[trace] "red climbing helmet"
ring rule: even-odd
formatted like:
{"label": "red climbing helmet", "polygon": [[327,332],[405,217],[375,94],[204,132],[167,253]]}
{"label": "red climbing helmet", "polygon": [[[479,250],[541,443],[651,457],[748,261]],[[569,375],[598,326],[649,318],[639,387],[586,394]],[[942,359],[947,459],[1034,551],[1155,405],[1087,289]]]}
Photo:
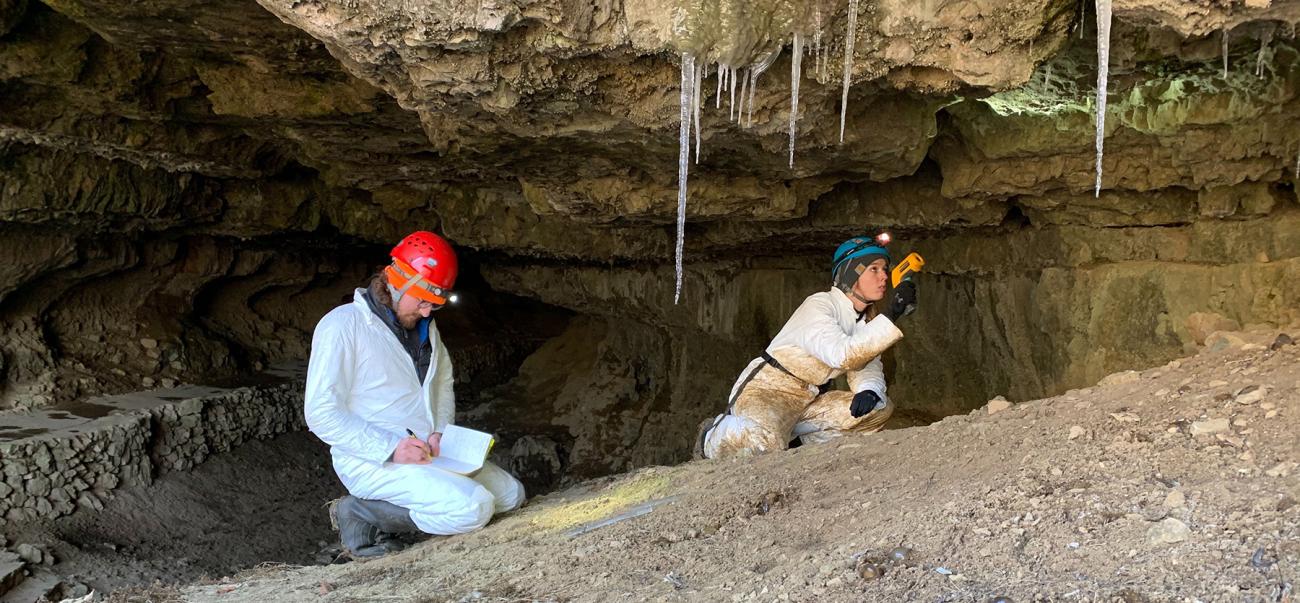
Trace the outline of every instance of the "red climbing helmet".
{"label": "red climbing helmet", "polygon": [[441,237],[428,231],[418,231],[407,236],[390,252],[393,262],[384,271],[389,284],[399,291],[394,298],[399,299],[408,292],[421,300],[441,305],[447,303],[458,273],[458,264],[455,252],[449,243]]}

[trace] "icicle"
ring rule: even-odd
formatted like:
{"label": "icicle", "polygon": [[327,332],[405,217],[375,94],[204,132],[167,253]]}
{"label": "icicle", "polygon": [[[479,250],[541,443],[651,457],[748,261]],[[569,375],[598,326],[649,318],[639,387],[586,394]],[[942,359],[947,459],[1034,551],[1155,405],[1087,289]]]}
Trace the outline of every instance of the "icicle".
{"label": "icicle", "polygon": [[819,1],[814,7],[814,26],[815,30],[813,36],[813,52],[816,59],[814,65],[814,71],[815,75],[819,81],[821,80],[822,66],[824,62],[824,54],[822,50],[823,27],[821,9],[821,5]]}
{"label": "icicle", "polygon": [[720,63],[718,64],[717,83],[717,89],[715,95],[715,109],[720,108],[721,99],[722,97],[723,83],[725,78],[726,66]]}
{"label": "icicle", "polygon": [[737,70],[735,67],[732,67],[728,76],[728,83],[730,90],[730,94],[729,109],[731,113],[731,118],[734,122],[735,97],[736,89],[736,84],[735,82]]}
{"label": "icicle", "polygon": [[1272,30],[1267,30],[1261,35],[1260,42],[1260,48],[1258,52],[1255,73],[1257,77],[1262,79],[1264,76],[1265,52],[1272,38],[1273,34]]}
{"label": "icicle", "polygon": [[748,111],[747,122],[746,126],[748,127],[752,126],[754,100],[756,84],[757,84],[755,67],[751,66],[748,71],[748,80],[749,88],[747,105]]}
{"label": "icicle", "polygon": [[700,96],[699,91],[701,87],[703,76],[707,66],[702,63],[695,65],[694,72],[694,81],[692,87],[692,121],[694,125],[695,143],[695,163],[698,164],[700,156],[701,146],[700,123]]}
{"label": "icicle", "polygon": [[791,108],[789,118],[789,167],[793,168],[795,143],[796,136],[799,93],[800,82],[802,74],[803,37],[801,33],[796,32],[793,36],[791,78]]}
{"label": "icicle", "polygon": [[1084,34],[1085,24],[1086,8],[1087,0],[1080,0],[1079,22],[1078,28],[1079,38],[1083,40]]}
{"label": "icicle", "polygon": [[839,143],[843,143],[844,137],[846,113],[853,59],[853,50],[856,33],[856,25],[859,0],[849,0],[847,31],[845,41],[845,49],[843,69],[842,100],[840,122],[840,132]]}
{"label": "icicle", "polygon": [[1096,113],[1096,170],[1095,197],[1099,197],[1102,177],[1103,145],[1105,132],[1105,121],[1107,94],[1108,63],[1111,20],[1111,0],[1096,0],[1097,20],[1097,39],[1098,73]]}
{"label": "icicle", "polygon": [[1223,76],[1226,80],[1228,76],[1229,60],[1229,53],[1228,30],[1224,27],[1221,31],[1222,58],[1223,66]]}
{"label": "icicle", "polygon": [[682,288],[685,214],[690,147],[690,131],[694,93],[695,72],[694,67],[694,56],[688,53],[683,53],[682,57],[680,91],[679,170],[679,182],[677,216],[677,231],[675,263],[676,267],[675,305],[680,299]]}
{"label": "icicle", "polygon": [[[737,113],[735,119],[738,123],[743,123],[744,111],[746,98],[746,94],[750,78],[742,74],[740,78],[741,80],[740,103],[737,109]],[[752,71],[752,66],[749,70]]]}

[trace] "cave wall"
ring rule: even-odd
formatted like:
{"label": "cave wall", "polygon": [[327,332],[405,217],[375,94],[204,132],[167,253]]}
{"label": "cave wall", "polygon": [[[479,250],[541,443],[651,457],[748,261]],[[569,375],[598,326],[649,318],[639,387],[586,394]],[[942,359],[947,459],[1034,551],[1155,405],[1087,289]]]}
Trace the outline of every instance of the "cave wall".
{"label": "cave wall", "polygon": [[[270,363],[304,358],[315,320],[366,278],[393,242],[416,227],[447,233],[468,258],[472,304],[438,315],[456,358],[463,418],[498,427],[509,442],[507,463],[532,466],[538,483],[682,459],[699,419],[717,412],[737,372],[767,341],[803,297],[825,287],[829,252],[845,237],[890,229],[900,251],[918,250],[928,258],[919,312],[906,319],[907,338],[887,359],[892,394],[905,409],[929,417],[970,410],[996,394],[1024,400],[1091,383],[1110,372],[1162,362],[1193,349],[1192,314],[1214,313],[1241,324],[1293,324],[1297,317],[1297,176],[1300,1],[1198,3],[1128,0],[1116,3],[1101,192],[1093,196],[1095,55],[1092,7],[1061,1],[861,2],[842,144],[838,135],[845,6],[839,3],[511,2],[399,6],[384,2],[245,0],[13,0],[0,2],[0,330],[0,411],[157,384],[244,376]],[[683,303],[672,304],[680,65],[683,51],[705,64],[699,153],[689,171]],[[714,97],[718,63],[744,68],[779,48],[742,122],[729,118],[729,89]],[[794,167],[788,165],[791,92],[789,34],[798,23],[819,41],[804,55]]]}

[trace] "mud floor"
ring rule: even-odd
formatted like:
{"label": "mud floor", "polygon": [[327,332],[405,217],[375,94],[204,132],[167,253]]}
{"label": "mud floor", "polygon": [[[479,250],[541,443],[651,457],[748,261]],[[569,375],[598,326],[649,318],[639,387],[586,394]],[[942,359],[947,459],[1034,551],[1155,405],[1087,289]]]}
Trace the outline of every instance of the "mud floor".
{"label": "mud floor", "polygon": [[263,568],[181,590],[192,601],[467,601],[472,600],[681,601],[988,601],[1001,596],[1017,601],[1294,601],[1300,581],[1300,437],[1300,352],[1295,344],[1269,350],[1266,343],[1219,353],[1206,352],[1156,369],[1112,375],[1097,386],[993,412],[995,405],[921,427],[853,437],[746,460],[693,462],[596,480],[540,498],[472,535],[427,540],[402,553],[366,563],[298,568]]}
{"label": "mud floor", "polygon": [[17,526],[6,525],[4,534],[10,545],[31,544],[53,554],[54,564],[41,568],[63,578],[69,584],[81,583],[101,593],[160,583],[166,585],[215,579],[264,563],[311,564],[328,555],[336,540],[322,504],[343,492],[330,467],[327,448],[310,434],[300,432],[265,441],[250,441],[228,454],[214,456],[191,472],[169,473],[149,486],[115,491],[100,513],[82,512],[57,521]]}

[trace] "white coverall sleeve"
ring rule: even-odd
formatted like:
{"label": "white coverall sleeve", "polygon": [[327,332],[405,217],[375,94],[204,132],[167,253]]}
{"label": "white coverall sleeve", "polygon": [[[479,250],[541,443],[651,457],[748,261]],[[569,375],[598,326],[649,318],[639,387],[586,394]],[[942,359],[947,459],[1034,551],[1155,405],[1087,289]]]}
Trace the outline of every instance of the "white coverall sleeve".
{"label": "white coverall sleeve", "polygon": [[454,424],[455,410],[454,379],[453,367],[448,351],[440,337],[437,337],[435,350],[438,356],[436,367],[434,390],[433,427],[434,432],[442,433],[447,425]]}
{"label": "white coverall sleeve", "polygon": [[348,455],[378,463],[386,462],[396,449],[403,436],[378,427],[352,412],[349,405],[355,369],[356,343],[352,334],[328,316],[315,328],[307,374],[304,401],[304,413],[309,429],[324,442]]}
{"label": "white coverall sleeve", "polygon": [[[799,346],[829,366],[851,372],[861,370],[870,362],[903,337],[902,332],[885,316],[879,315],[867,323],[855,322],[853,332],[846,334],[834,318],[831,309],[827,308],[808,317],[807,326],[801,329],[799,335]],[[807,310],[801,306],[800,311]]]}
{"label": "white coverall sleeve", "polygon": [[884,377],[883,364],[880,357],[876,357],[860,370],[856,371],[849,371],[846,375],[850,389],[856,394],[866,390],[872,391],[878,394],[882,400],[886,399],[886,382]]}

